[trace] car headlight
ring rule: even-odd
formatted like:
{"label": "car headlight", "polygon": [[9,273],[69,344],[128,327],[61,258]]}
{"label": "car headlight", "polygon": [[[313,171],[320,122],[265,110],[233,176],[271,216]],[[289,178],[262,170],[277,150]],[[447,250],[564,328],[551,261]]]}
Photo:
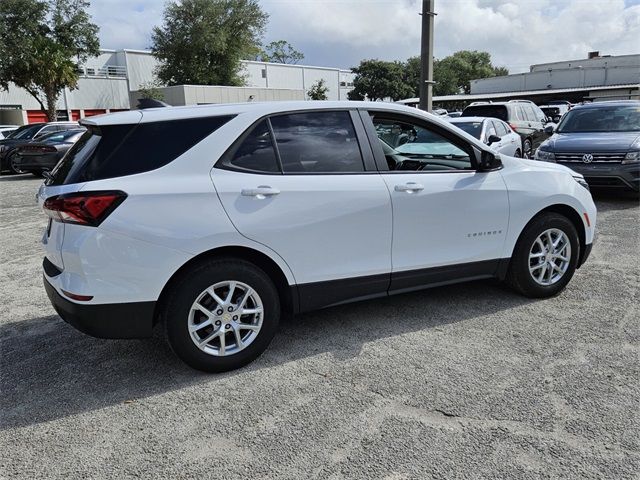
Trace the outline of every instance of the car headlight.
{"label": "car headlight", "polygon": [[541,150],[539,147],[537,151],[534,158],[537,160],[551,162],[555,162],[555,154],[552,152],[544,150]]}
{"label": "car headlight", "polygon": [[584,177],[579,176],[581,177],[573,176],[574,180],[589,191],[590,191],[590,188]]}
{"label": "car headlight", "polygon": [[640,162],[640,151],[633,151],[627,153],[623,161],[621,162],[624,164]]}

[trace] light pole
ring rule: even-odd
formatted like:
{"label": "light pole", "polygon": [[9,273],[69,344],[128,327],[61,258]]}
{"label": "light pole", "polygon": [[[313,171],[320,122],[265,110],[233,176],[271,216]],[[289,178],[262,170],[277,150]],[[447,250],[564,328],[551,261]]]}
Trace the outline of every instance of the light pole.
{"label": "light pole", "polygon": [[419,108],[426,111],[432,111],[432,87],[435,82],[433,80],[433,58],[434,16],[436,15],[434,11],[434,0],[423,0],[422,5],[421,61],[421,72],[419,93],[420,95]]}

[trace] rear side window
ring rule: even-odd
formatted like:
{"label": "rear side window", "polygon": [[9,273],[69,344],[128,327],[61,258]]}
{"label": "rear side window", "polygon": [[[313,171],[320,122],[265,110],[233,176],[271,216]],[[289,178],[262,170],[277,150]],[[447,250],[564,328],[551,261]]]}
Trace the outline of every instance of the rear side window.
{"label": "rear side window", "polygon": [[122,125],[106,125],[98,127],[90,127],[75,144],[52,172],[48,185],[60,185],[112,178],[146,172],[166,165],[185,152],[230,120],[232,116],[217,116],[213,117]]}
{"label": "rear side window", "polygon": [[472,116],[497,118],[508,122],[508,113],[506,107],[503,105],[492,105],[482,105],[470,106],[464,109],[462,116],[467,117]]}
{"label": "rear side window", "polygon": [[335,173],[364,172],[364,165],[354,127],[349,112],[345,111],[325,111],[319,112],[299,113],[276,116],[270,119],[274,133],[284,173]]}

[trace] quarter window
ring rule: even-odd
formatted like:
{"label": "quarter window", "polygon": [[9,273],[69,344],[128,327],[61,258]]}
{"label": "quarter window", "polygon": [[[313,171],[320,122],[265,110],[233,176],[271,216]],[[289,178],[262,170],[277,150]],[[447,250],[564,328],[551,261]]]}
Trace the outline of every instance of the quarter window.
{"label": "quarter window", "polygon": [[444,171],[467,170],[472,169],[469,153],[439,133],[416,124],[397,120],[374,117],[373,122],[377,135],[381,142],[389,169],[393,171]]}
{"label": "quarter window", "polygon": [[274,134],[284,173],[339,173],[360,172],[364,171],[364,164],[354,128],[348,111],[328,111],[290,114],[275,116],[270,119]]}

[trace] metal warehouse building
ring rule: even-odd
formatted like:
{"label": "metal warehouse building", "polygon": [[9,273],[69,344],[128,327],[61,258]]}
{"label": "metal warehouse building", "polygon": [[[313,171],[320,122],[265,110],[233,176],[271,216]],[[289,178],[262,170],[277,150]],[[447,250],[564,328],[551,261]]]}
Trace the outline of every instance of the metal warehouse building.
{"label": "metal warehouse building", "polygon": [[[461,108],[473,101],[501,101],[513,99],[528,99],[540,105],[553,100],[566,100],[576,103],[584,101],[595,101],[640,98],[640,54],[615,56],[600,56],[598,52],[590,52],[586,59],[531,65],[529,72],[475,80],[471,81],[469,95],[459,94],[433,97],[433,104],[447,108]],[[417,105],[418,98],[400,101],[405,104]]]}
{"label": "metal warehouse building", "polygon": [[[330,100],[347,99],[347,94],[353,87],[354,74],[349,70],[333,68],[248,61],[243,61],[243,71],[246,87],[184,85],[162,88],[166,102],[172,105],[185,105],[255,101],[300,100],[307,98],[307,92],[313,83],[323,78],[328,88],[327,96]],[[124,49],[120,50],[102,50],[99,56],[88,60],[80,69],[78,88],[74,90],[64,89],[58,102],[59,120],[76,120],[89,116],[134,108],[139,96],[136,92],[143,84],[155,81],[154,70],[158,62],[149,51]],[[45,115],[37,101],[23,89],[10,85],[8,91],[0,90],[0,124],[26,124],[45,120]]]}

